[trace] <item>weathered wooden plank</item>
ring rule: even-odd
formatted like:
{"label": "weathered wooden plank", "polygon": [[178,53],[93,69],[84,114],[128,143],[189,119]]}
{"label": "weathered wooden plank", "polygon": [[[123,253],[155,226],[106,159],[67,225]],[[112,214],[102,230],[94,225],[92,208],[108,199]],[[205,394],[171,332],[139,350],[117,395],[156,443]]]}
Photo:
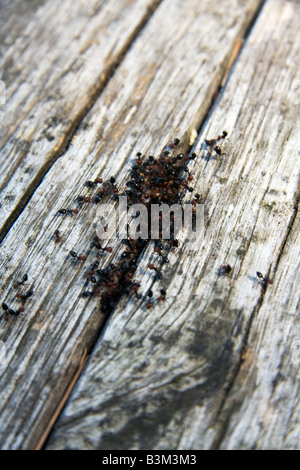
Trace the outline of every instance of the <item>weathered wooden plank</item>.
{"label": "weathered wooden plank", "polygon": [[[83,123],[64,156],[55,163],[36,191],[28,205],[10,230],[1,247],[1,260],[4,272],[1,299],[9,302],[12,297],[11,282],[26,272],[34,284],[35,294],[28,303],[27,312],[20,320],[1,326],[1,337],[7,347],[7,365],[1,376],[3,402],[0,418],[1,448],[31,448],[36,445],[77,368],[84,350],[89,350],[97,337],[103,320],[97,302],[79,298],[83,288],[84,269],[79,262],[74,265],[68,256],[69,250],[88,252],[96,214],[96,208],[82,209],[79,217],[56,217],[57,208],[73,206],[74,197],[83,192],[82,184],[100,174],[105,178],[114,174],[121,184],[127,176],[131,158],[137,150],[156,152],[175,135],[186,135],[203,120],[217,86],[237,41],[245,31],[259,5],[258,1],[249,2],[245,5],[230,1],[222,3],[221,9],[210,2],[186,1],[164,1],[132,48]],[[119,257],[122,249],[118,243],[112,254],[100,260],[100,266]],[[62,234],[62,244],[56,244],[52,238],[53,231],[59,228]]]}
{"label": "weathered wooden plank", "polygon": [[[1,150],[0,169],[1,210],[0,235],[4,236],[7,230],[54,161],[64,152],[78,124],[99,95],[105,84],[133,40],[160,0],[114,0],[107,2],[101,0],[81,1],[77,2],[52,0],[45,3],[41,2],[39,8],[32,13],[33,7],[23,6],[23,10],[29,7],[31,14],[25,29],[21,32],[17,15],[15,30],[20,34],[13,42],[9,34],[0,64],[0,76],[6,87],[6,105],[0,109],[0,146]],[[14,24],[14,15],[9,22]],[[16,2],[15,9],[20,5]]]}
{"label": "weathered wooden plank", "polygon": [[300,228],[299,211],[293,224],[276,269],[276,274],[272,288],[267,290],[258,313],[254,318],[247,344],[243,353],[241,365],[232,387],[224,403],[221,415],[223,433],[218,440],[218,445],[222,448],[239,449],[243,448],[256,449],[299,449],[299,438],[300,434],[299,419],[299,372],[300,354],[299,289],[300,281],[299,276]]}
{"label": "weathered wooden plank", "polygon": [[[268,0],[231,75],[224,93],[204,128],[195,149],[201,154],[193,169],[196,176],[196,190],[203,196],[206,218],[204,241],[197,252],[189,253],[183,241],[182,249],[170,255],[170,264],[163,271],[168,290],[167,299],[163,307],[159,304],[149,312],[138,305],[124,302],[116,311],[96,347],[47,444],[46,449],[112,449],[299,448],[299,354],[296,350],[299,331],[299,156],[297,144],[300,136],[299,109],[295,84],[299,83],[299,34],[300,4],[277,0]],[[206,158],[206,152],[201,150],[204,138],[214,138],[223,128],[229,132],[230,142],[225,146],[227,155],[215,158]],[[135,274],[146,291],[152,283],[147,266],[153,254],[149,246]],[[262,282],[256,274],[257,270],[274,280],[272,284]],[[220,266],[229,263],[232,268],[231,273],[220,275]]]}

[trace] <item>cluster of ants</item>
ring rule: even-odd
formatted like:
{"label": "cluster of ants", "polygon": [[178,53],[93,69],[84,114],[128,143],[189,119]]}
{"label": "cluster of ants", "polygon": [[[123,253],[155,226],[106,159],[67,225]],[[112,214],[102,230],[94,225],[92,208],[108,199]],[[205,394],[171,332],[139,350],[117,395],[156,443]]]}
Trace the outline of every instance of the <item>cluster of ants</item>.
{"label": "cluster of ants", "polygon": [[[97,189],[96,194],[92,195],[81,195],[76,197],[74,208],[62,208],[57,211],[57,216],[72,216],[78,214],[82,206],[89,203],[98,204],[105,199],[109,198],[116,200],[120,196],[127,196],[127,207],[137,203],[143,204],[148,208],[153,204],[167,203],[168,204],[181,203],[187,191],[193,192],[194,188],[190,186],[193,178],[188,168],[189,162],[197,157],[196,153],[184,154],[177,151],[180,139],[176,138],[155,158],[151,155],[147,157],[138,152],[132,166],[129,179],[126,183],[126,190],[122,192],[117,188],[115,177],[111,176],[107,181],[97,178],[93,181],[86,181],[83,186],[92,190]],[[106,268],[100,268],[98,253],[112,252],[112,247],[102,245],[103,241],[95,234],[91,241],[90,247],[97,252],[96,258],[86,270],[86,282],[81,296],[85,298],[99,296],[101,301],[101,312],[109,315],[124,294],[133,294],[138,299],[144,297],[138,292],[140,284],[134,277],[138,259],[148,243],[148,239],[134,239],[129,237],[122,241],[125,245],[124,250],[116,264],[110,263]],[[169,262],[168,255],[169,251],[180,245],[173,230],[169,240],[158,239],[154,241],[154,252],[159,255],[159,265],[149,264],[147,268],[154,273],[153,281],[162,280],[161,266]],[[16,310],[10,308],[6,303],[2,303],[3,316],[5,320],[23,313],[26,300],[34,293],[32,288],[25,292],[21,292],[20,288],[25,285],[28,277],[25,273],[21,281],[17,281],[13,287],[18,290],[15,297],[23,304]],[[206,147],[211,155],[213,151],[219,156],[223,155],[222,150],[219,143],[227,137],[228,133],[224,131],[215,139],[205,140]],[[151,288],[146,294],[147,300],[145,305],[148,310],[156,303],[166,300],[166,289],[161,287],[159,296],[155,298]],[[72,250],[68,254],[74,262],[85,262],[88,256]],[[229,264],[221,266],[219,275],[228,275],[232,269]],[[58,228],[53,235],[54,243],[60,243],[63,238]],[[272,280],[266,278],[258,271],[257,278],[263,284],[272,283]],[[195,194],[191,202],[194,207],[201,198],[199,194]]]}
{"label": "cluster of ants", "polygon": [[[151,155],[147,157],[138,152],[130,170],[130,177],[126,184],[126,190],[121,192],[116,185],[115,177],[110,177],[106,182],[100,178],[85,182],[84,186],[90,189],[99,188],[93,196],[78,196],[75,200],[76,208],[63,208],[58,211],[57,215],[71,215],[76,214],[80,206],[86,203],[97,204],[105,198],[116,199],[120,196],[126,196],[128,207],[139,203],[144,205],[148,208],[153,204],[167,203],[168,204],[181,203],[186,191],[193,192],[193,188],[189,186],[193,178],[188,169],[188,162],[196,158],[196,154],[185,155],[176,151],[181,140],[176,138],[164,148],[157,158]],[[139,300],[143,296],[138,292],[140,284],[134,277],[138,259],[148,243],[148,239],[134,238],[129,237],[123,240],[125,247],[117,263],[110,263],[106,268],[99,268],[99,260],[95,259],[86,271],[86,284],[81,296],[86,297],[100,296],[101,302],[101,311],[108,314],[112,311],[122,295],[132,293]],[[179,243],[171,230],[170,240],[154,239],[154,251],[159,257],[159,266],[155,266],[152,262],[148,267],[154,274],[153,282],[162,279],[160,266],[169,262],[168,254],[171,249],[178,247]],[[153,290],[149,289],[146,295],[147,299],[145,306],[149,309],[157,302],[164,301],[166,297],[166,289],[160,288],[158,297],[154,297]],[[91,248],[101,253],[113,251],[110,246],[103,246],[103,241],[95,234],[91,241]],[[70,258],[76,261],[86,261],[86,256],[73,250],[69,252]],[[56,243],[61,241],[61,233],[57,230],[54,234]],[[200,198],[200,194],[195,194],[192,204],[195,205]],[[151,223],[149,219],[149,235],[151,230]]]}
{"label": "cluster of ants", "polygon": [[26,291],[22,288],[25,286],[28,279],[28,275],[24,274],[21,279],[16,281],[13,285],[13,289],[17,291],[15,295],[15,300],[21,301],[21,306],[16,309],[11,308],[8,304],[4,302],[2,303],[3,317],[4,320],[7,321],[12,317],[16,317],[25,312],[25,304],[28,298],[32,296],[34,292],[32,287]]}

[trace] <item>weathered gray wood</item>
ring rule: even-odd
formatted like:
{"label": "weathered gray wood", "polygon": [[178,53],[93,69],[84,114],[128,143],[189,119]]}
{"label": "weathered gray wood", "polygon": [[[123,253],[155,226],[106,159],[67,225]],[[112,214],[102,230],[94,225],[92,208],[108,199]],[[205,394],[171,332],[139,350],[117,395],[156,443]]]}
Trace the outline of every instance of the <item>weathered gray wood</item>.
{"label": "weathered gray wood", "polygon": [[[197,252],[189,253],[184,246],[170,257],[170,265],[163,270],[168,290],[167,301],[149,311],[134,303],[122,303],[115,313],[93,352],[83,373],[47,444],[46,449],[78,448],[91,449],[142,449],[259,448],[299,449],[299,443],[299,339],[299,159],[298,144],[300,135],[298,83],[299,85],[300,4],[279,0],[268,0],[229,79],[225,92],[203,130],[196,147],[201,156],[194,165],[197,191],[203,195],[206,218],[204,241]],[[229,132],[230,142],[225,145],[227,155],[207,160],[201,149],[202,139],[215,137],[223,128]],[[138,268],[136,275],[145,290],[152,284],[147,265],[153,255],[150,246]],[[273,279],[273,284],[262,285],[256,275],[257,270]],[[233,269],[228,275],[218,276],[220,265],[229,262]]]}
{"label": "weathered gray wood", "polygon": [[300,355],[299,288],[300,282],[299,275],[300,227],[299,212],[296,217],[280,258],[272,288],[267,291],[259,310],[253,321],[246,347],[243,353],[241,365],[232,387],[226,398],[221,415],[223,433],[219,435],[218,445],[222,448],[228,448],[239,449],[243,448],[292,449],[299,449],[299,371]]}
{"label": "weathered gray wood", "polygon": [[[88,2],[81,2],[51,0],[22,6],[17,2],[3,11],[21,8],[23,12],[29,10],[26,28],[18,13],[7,21],[15,33],[7,32],[0,63],[0,78],[6,85],[6,105],[0,108],[0,146],[1,150],[0,169],[1,209],[0,235],[1,239],[55,160],[63,154],[78,124],[104,88],[105,84],[130,44],[160,0],[113,0],[109,2],[101,0],[92,0]],[[24,31],[20,30],[23,25]]]}
{"label": "weathered gray wood", "polygon": [[17,39],[23,35],[23,31],[36,13],[39,7],[44,4],[46,0],[32,0],[28,1],[20,0],[2,0],[0,4],[0,57],[4,57],[9,47],[13,45]]}
{"label": "weathered gray wood", "polygon": [[[70,249],[80,252],[87,252],[97,211],[84,209],[78,217],[59,218],[55,214],[60,207],[72,206],[74,198],[83,192],[82,183],[100,174],[105,178],[111,174],[116,175],[121,186],[130,166],[130,159],[137,150],[157,152],[175,135],[190,137],[191,130],[198,127],[206,113],[214,93],[237,41],[245,31],[259,5],[258,1],[247,2],[247,6],[229,1],[222,4],[223,11],[211,2],[188,1],[183,3],[178,0],[163,2],[128,54],[72,140],[67,152],[53,166],[35,192],[31,200],[11,229],[1,245],[2,281],[1,299],[10,302],[13,297],[12,282],[26,272],[34,284],[35,294],[30,300],[24,316],[16,321],[1,325],[1,338],[5,343],[7,351],[7,364],[1,375],[2,397],[0,423],[2,448],[32,448],[41,443],[40,439],[78,368],[85,348],[89,351],[98,335],[103,319],[97,302],[80,298],[85,270],[80,264],[74,265],[67,256]],[[111,255],[103,259],[103,264],[118,258],[121,248],[118,244]],[[58,227],[62,233],[62,244],[55,244],[51,236]]]}

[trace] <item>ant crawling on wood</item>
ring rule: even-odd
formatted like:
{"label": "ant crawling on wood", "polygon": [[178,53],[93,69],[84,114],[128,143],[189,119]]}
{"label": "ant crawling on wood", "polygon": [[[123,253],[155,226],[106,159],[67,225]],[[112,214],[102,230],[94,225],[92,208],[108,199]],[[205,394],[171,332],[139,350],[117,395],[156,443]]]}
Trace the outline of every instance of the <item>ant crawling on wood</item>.
{"label": "ant crawling on wood", "polygon": [[86,259],[86,255],[83,254],[79,255],[73,250],[70,251],[70,257],[71,255],[72,259],[81,261],[85,261]]}
{"label": "ant crawling on wood", "polygon": [[222,275],[228,274],[232,271],[232,267],[228,264],[226,265],[222,265],[219,271],[219,274]]}
{"label": "ant crawling on wood", "polygon": [[8,321],[11,316],[17,316],[24,312],[24,308],[22,307],[21,306],[18,310],[14,310],[8,306],[4,301],[2,304],[3,316],[2,316],[5,321]]}
{"label": "ant crawling on wood", "polygon": [[56,230],[55,231],[53,235],[53,237],[55,241],[55,243],[60,243],[62,238],[60,231],[58,229]]}
{"label": "ant crawling on wood", "polygon": [[22,279],[17,281],[13,284],[13,288],[16,289],[20,288],[19,287],[24,285],[28,279],[28,275],[26,274],[25,273],[22,277]]}
{"label": "ant crawling on wood", "polygon": [[215,151],[217,155],[221,156],[226,154],[221,152],[223,151],[219,145],[216,145],[219,141],[224,140],[228,136],[228,132],[224,130],[216,139],[213,139],[209,140],[205,139],[205,143],[209,148],[212,153],[213,149]]}
{"label": "ant crawling on wood", "polygon": [[257,271],[256,274],[260,282],[262,282],[264,284],[273,284],[273,280],[268,278],[269,277],[264,277],[262,273]]}

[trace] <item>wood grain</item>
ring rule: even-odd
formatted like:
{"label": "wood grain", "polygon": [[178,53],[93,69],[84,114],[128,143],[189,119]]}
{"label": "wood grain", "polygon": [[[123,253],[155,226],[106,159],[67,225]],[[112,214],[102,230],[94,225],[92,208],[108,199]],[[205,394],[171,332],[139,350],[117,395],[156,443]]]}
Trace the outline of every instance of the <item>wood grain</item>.
{"label": "wood grain", "polygon": [[28,1],[18,0],[2,0],[0,6],[0,54],[3,59],[8,50],[20,36],[21,38],[24,30],[28,24],[34,17],[39,7],[40,7],[44,4],[46,0],[32,0]]}
{"label": "wood grain", "polygon": [[299,341],[300,335],[299,312],[299,251],[300,247],[299,232],[299,212],[292,224],[276,270],[276,274],[272,288],[267,290],[260,308],[258,314],[254,317],[247,344],[241,358],[241,365],[232,387],[227,396],[222,410],[223,432],[219,437],[218,447],[224,448],[241,449],[245,448],[254,449],[287,449],[291,450],[299,448]]}
{"label": "wood grain", "polygon": [[[299,83],[299,4],[276,0],[268,0],[228,80],[225,90],[203,128],[194,149],[200,154],[192,169],[196,177],[195,191],[202,194],[206,219],[204,239],[197,252],[187,252],[183,238],[181,248],[170,257],[170,263],[163,271],[163,283],[167,288],[167,300],[150,311],[135,303],[121,302],[99,340],[83,373],[47,444],[46,449],[215,449],[299,449],[299,352],[297,346],[299,339],[299,157],[298,146],[300,130],[298,117],[299,111],[295,84]],[[229,132],[230,140],[223,145],[227,155],[209,158],[202,148],[204,138],[214,138],[223,128]],[[141,282],[145,293],[154,282],[146,265],[155,257],[150,246],[139,264],[136,276]],[[227,275],[220,275],[220,266],[228,262],[234,269]],[[257,270],[273,280],[273,284],[261,283],[256,274]]]}

